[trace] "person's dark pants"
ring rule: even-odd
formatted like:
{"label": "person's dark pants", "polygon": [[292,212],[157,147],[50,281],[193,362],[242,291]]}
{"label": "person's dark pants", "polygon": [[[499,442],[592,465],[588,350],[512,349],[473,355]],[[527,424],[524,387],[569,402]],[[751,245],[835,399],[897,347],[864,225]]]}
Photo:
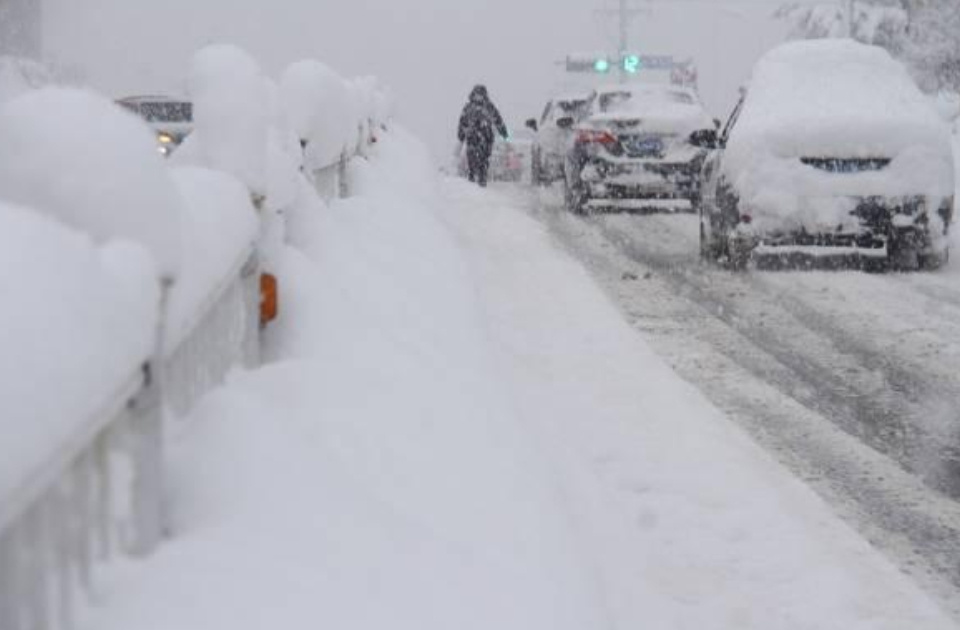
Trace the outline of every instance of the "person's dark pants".
{"label": "person's dark pants", "polygon": [[468,143],[467,149],[468,176],[470,181],[475,181],[481,186],[486,186],[491,155],[492,151],[490,145],[485,143]]}

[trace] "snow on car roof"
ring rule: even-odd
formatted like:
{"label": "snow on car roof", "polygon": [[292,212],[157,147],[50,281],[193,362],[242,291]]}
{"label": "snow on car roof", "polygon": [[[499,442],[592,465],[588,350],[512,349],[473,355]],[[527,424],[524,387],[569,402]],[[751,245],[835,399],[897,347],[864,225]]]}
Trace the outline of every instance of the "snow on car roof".
{"label": "snow on car roof", "polygon": [[182,102],[187,100],[164,95],[135,95],[133,96],[128,96],[117,99],[117,102],[135,104],[133,103],[152,102]]}
{"label": "snow on car roof", "polygon": [[569,93],[556,96],[551,99],[552,102],[584,102],[590,99],[591,93],[587,92],[582,93]]}
{"label": "snow on car roof", "polygon": [[[785,44],[771,51],[757,63],[740,114],[728,136],[722,168],[726,178],[735,185],[742,208],[748,208],[758,229],[819,229],[827,225],[837,226],[851,221],[849,198],[926,196],[934,204],[954,193],[953,160],[947,127],[903,67],[884,50],[846,40],[813,40]],[[840,176],[813,168],[797,158],[882,159],[889,163],[880,171],[851,171]]]}
{"label": "snow on car roof", "polygon": [[910,145],[946,143],[943,123],[902,65],[881,48],[857,43],[850,40],[808,40],[784,44],[767,53],[755,66],[743,110],[731,136],[731,151],[740,143],[757,143],[779,155],[856,156],[894,156]]}
{"label": "snow on car roof", "polygon": [[[673,86],[656,84],[614,86],[602,88],[597,91],[595,114],[590,117],[591,123],[602,124],[627,118],[640,118],[643,122],[643,128],[647,131],[658,133],[689,133],[698,129],[713,128],[713,121],[706,113],[693,91]],[[619,100],[618,95],[627,95]]]}
{"label": "snow on car roof", "polygon": [[694,91],[688,88],[679,87],[671,84],[653,83],[635,83],[631,84],[615,84],[598,87],[595,91],[598,95],[617,93],[629,93],[637,96],[653,98],[669,98],[678,96],[682,96],[692,100],[695,102],[699,100]]}

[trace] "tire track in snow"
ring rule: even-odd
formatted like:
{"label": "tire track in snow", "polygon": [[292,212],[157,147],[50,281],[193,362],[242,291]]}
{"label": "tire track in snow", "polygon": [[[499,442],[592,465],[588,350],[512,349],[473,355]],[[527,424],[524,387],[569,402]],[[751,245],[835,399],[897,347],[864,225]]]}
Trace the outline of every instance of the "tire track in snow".
{"label": "tire track in snow", "polygon": [[[750,273],[738,275],[708,267],[688,254],[662,253],[662,242],[650,250],[645,229],[625,230],[622,222],[594,216],[591,222],[629,258],[661,273],[682,295],[705,308],[787,369],[771,376],[767,368],[749,360],[739,362],[755,376],[770,382],[803,405],[837,422],[843,429],[880,451],[896,459],[906,468],[923,476],[931,486],[960,499],[960,473],[956,444],[928,429],[923,417],[932,411],[929,401],[944,399],[940,392],[956,388],[956,382],[943,383],[934,375],[903,366],[900,361],[871,346],[867,338],[854,336],[798,298],[781,292],[774,295],[762,277]],[[945,400],[960,400],[959,391],[956,396]]]}
{"label": "tire track in snow", "polygon": [[[923,378],[885,357],[880,350],[837,329],[828,318],[801,300],[778,294],[759,277],[731,274],[700,265],[693,240],[680,234],[682,254],[666,246],[663,226],[626,229],[616,217],[574,218],[553,204],[530,200],[534,213],[574,257],[580,258],[611,292],[631,320],[682,376],[693,383],[780,461],[806,481],[850,523],[912,575],[960,618],[960,504],[932,489],[897,463],[924,451],[922,445],[932,438],[907,425],[911,413],[930,391]],[[744,307],[744,296],[756,293],[771,303],[757,311],[753,302]],[[784,324],[796,337],[784,344]],[[838,380],[831,370],[838,367],[848,374]],[[926,483],[937,480],[927,473]]]}

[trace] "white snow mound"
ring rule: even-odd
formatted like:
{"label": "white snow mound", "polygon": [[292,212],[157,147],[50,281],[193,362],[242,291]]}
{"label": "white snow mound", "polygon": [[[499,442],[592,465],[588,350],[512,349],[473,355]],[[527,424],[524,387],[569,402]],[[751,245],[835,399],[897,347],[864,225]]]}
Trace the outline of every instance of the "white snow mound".
{"label": "white snow mound", "polygon": [[37,212],[0,202],[0,286],[4,290],[5,306],[0,313],[0,394],[4,410],[0,417],[0,432],[3,436],[3,455],[0,459],[0,499],[13,500],[12,492],[38,472],[89,423],[98,420],[95,415],[150,355],[154,346],[159,299],[159,280],[149,254],[139,245],[126,241],[113,241],[98,248],[89,237]]}
{"label": "white snow mound", "polygon": [[143,122],[100,95],[75,89],[45,88],[24,95],[5,105],[0,111],[0,198],[36,209],[91,235],[99,244],[120,237],[142,242],[155,257],[164,274],[174,276],[178,268],[181,201],[173,186],[162,158],[156,152],[154,135]]}

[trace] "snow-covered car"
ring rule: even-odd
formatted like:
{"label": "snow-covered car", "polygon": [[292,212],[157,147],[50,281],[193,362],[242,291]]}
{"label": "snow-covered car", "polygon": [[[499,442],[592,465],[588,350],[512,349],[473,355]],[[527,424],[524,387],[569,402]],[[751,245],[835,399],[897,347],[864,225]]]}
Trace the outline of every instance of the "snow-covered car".
{"label": "snow-covered car", "polygon": [[186,101],[164,96],[132,96],[116,100],[119,105],[139,116],[153,129],[156,134],[158,152],[165,156],[169,156],[193,130],[193,110],[192,103]]}
{"label": "snow-covered car", "polygon": [[534,141],[532,132],[527,129],[512,131],[509,138],[505,140],[497,138],[492,152],[489,177],[494,181],[521,182],[530,171],[531,159]]}
{"label": "snow-covered car", "polygon": [[587,109],[591,93],[561,95],[548,101],[539,121],[532,119],[527,122],[527,126],[536,132],[533,148],[533,183],[546,184],[563,179],[566,156],[574,136],[573,126],[582,119]]}
{"label": "snow-covered car", "polygon": [[693,90],[667,85],[648,84],[644,85],[621,85],[596,91],[588,105],[587,117],[577,126],[574,141],[566,156],[565,187],[567,208],[578,213],[593,210],[641,210],[661,208],[673,210],[696,210],[700,204],[700,174],[704,161],[716,142],[716,122],[707,115]]}
{"label": "snow-covered car", "polygon": [[813,257],[850,261],[870,268],[932,268],[943,264],[948,254],[946,234],[953,215],[954,175],[949,129],[902,65],[882,49],[845,40],[813,40],[787,43],[767,53],[755,66],[751,80],[720,136],[721,150],[714,153],[704,167],[705,190],[700,225],[701,254],[705,259],[722,261],[739,268],[755,257],[758,262],[811,263]]}

